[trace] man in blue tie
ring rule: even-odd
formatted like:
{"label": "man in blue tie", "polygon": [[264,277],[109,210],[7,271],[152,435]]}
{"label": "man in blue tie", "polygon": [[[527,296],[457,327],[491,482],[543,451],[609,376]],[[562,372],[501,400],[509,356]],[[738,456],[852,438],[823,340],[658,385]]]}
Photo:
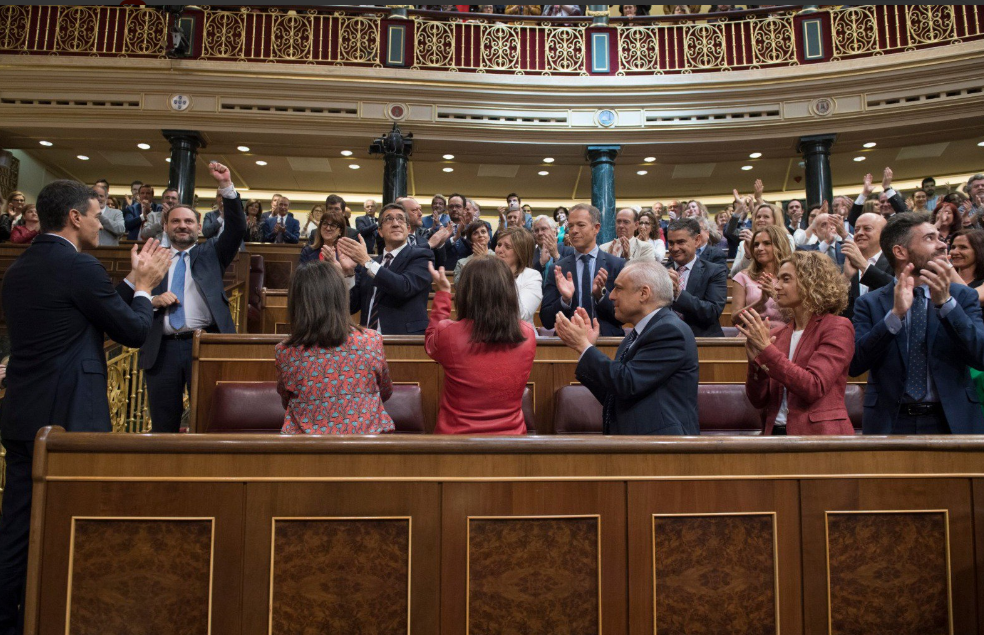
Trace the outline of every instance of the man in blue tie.
{"label": "man in blue tie", "polygon": [[236,326],[232,319],[224,289],[223,274],[238,252],[247,230],[242,203],[232,184],[228,167],[213,161],[209,168],[224,202],[225,230],[218,236],[198,245],[201,226],[198,212],[187,206],[179,205],[169,210],[163,221],[171,244],[172,260],[167,278],[155,288],[152,302],[155,312],[152,326],[146,342],[140,349],[139,367],[145,370],[152,432],[178,432],[183,411],[183,393],[190,388],[193,334],[196,329],[221,333],[236,333]]}
{"label": "man in blue tie", "polygon": [[691,330],[669,306],[673,300],[673,284],[666,269],[655,261],[635,261],[626,265],[616,279],[610,295],[618,320],[635,325],[619,346],[614,362],[594,346],[599,334],[599,322],[588,318],[587,312],[580,307],[570,320],[562,314],[557,317],[557,334],[567,346],[580,353],[575,375],[603,405],[603,434],[621,434],[698,435],[697,401],[698,389],[698,360],[696,340]]}
{"label": "man in blue tie", "polygon": [[946,248],[928,214],[900,213],[890,218],[881,233],[880,242],[883,253],[895,271],[896,281],[862,296],[856,301],[854,317],[856,348],[849,372],[853,377],[868,371],[868,381],[864,399],[863,434],[984,434],[984,415],[967,367],[984,369],[984,325],[977,293],[965,285],[950,283],[950,265],[946,258]]}
{"label": "man in blue tie", "polygon": [[597,236],[601,227],[601,215],[597,208],[588,204],[577,204],[569,210],[567,235],[576,252],[557,261],[552,275],[545,273],[546,283],[540,314],[543,326],[548,329],[554,328],[558,312],[570,318],[580,306],[592,318],[598,318],[602,336],[623,337],[622,323],[615,315],[614,306],[608,296],[625,263],[623,259],[602,251],[597,244]]}

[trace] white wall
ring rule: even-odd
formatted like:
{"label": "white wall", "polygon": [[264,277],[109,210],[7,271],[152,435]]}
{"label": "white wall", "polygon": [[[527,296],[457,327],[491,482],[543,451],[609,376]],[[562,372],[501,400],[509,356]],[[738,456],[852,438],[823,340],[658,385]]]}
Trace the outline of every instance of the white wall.
{"label": "white wall", "polygon": [[23,151],[14,149],[9,151],[20,161],[18,184],[17,189],[25,193],[28,202],[34,202],[41,189],[50,182],[65,176],[42,163]]}

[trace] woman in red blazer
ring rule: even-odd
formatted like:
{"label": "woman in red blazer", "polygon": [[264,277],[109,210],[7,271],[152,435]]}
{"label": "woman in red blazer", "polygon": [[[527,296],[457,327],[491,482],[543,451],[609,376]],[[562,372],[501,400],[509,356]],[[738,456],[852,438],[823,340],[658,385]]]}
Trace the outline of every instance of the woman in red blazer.
{"label": "woman in red blazer", "polygon": [[425,350],[430,357],[442,365],[445,375],[435,433],[525,434],[526,430],[522,409],[522,396],[528,381],[536,349],[535,330],[531,324],[520,321],[517,288],[510,268],[499,258],[480,258],[471,262],[461,273],[454,299],[458,321],[449,320],[452,301],[451,288],[443,267],[438,271],[429,265],[437,289],[425,337]]}
{"label": "woman in red blazer", "polygon": [[854,435],[845,404],[845,391],[849,365],[854,353],[854,329],[851,321],[838,315],[847,306],[848,286],[831,258],[818,252],[798,251],[781,263],[775,285],[777,305],[792,318],[789,323],[774,330],[752,308],[742,312],[737,327],[746,337],[746,350],[749,360],[745,394],[753,406],[764,409],[766,416],[764,435]]}

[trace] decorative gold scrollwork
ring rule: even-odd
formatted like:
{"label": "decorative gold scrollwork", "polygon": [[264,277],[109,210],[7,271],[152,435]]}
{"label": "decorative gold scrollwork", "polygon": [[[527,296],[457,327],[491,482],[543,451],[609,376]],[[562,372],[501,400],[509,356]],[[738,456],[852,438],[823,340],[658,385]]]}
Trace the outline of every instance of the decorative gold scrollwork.
{"label": "decorative gold scrollwork", "polygon": [[688,26],[685,42],[685,49],[687,66],[697,68],[712,68],[725,66],[725,57],[724,34],[720,25],[700,24]]}
{"label": "decorative gold scrollwork", "polygon": [[26,48],[27,42],[29,19],[28,7],[15,5],[0,6],[0,49],[7,50],[16,50]]}
{"label": "decorative gold scrollwork", "polygon": [[519,70],[520,51],[519,28],[502,25],[483,25],[481,33],[481,67],[497,70]]}
{"label": "decorative gold scrollwork", "polygon": [[910,38],[910,46],[914,44],[926,44],[937,43],[954,37],[955,23],[952,5],[920,5],[905,5],[906,15],[906,23]]}
{"label": "decorative gold scrollwork", "polygon": [[312,27],[310,18],[298,16],[292,12],[286,15],[280,15],[274,16],[274,24],[272,34],[272,50],[274,58],[295,60],[300,59],[309,59],[312,45]]}
{"label": "decorative gold scrollwork", "polygon": [[166,18],[163,12],[146,7],[129,10],[126,15],[124,45],[124,54],[164,55],[165,50],[165,44],[167,40],[167,29]]}
{"label": "decorative gold scrollwork", "polygon": [[546,50],[547,71],[577,72],[584,68],[584,28],[548,27],[546,31],[547,35]]}
{"label": "decorative gold scrollwork", "polygon": [[870,52],[877,50],[877,34],[875,8],[871,6],[862,6],[858,7],[852,7],[832,13],[833,21],[833,33],[834,57],[840,57]]}
{"label": "decorative gold scrollwork", "polygon": [[797,61],[794,42],[792,21],[789,17],[783,18],[771,17],[752,21],[752,41],[756,64],[770,64],[786,62],[794,63]]}
{"label": "decorative gold scrollwork", "polygon": [[359,17],[344,17],[340,19],[339,38],[339,60],[354,62],[378,62],[378,40],[379,20]]}
{"label": "decorative gold scrollwork", "polygon": [[452,25],[448,23],[439,22],[417,21],[415,52],[416,65],[422,67],[448,67],[453,66],[454,58],[454,33]]}
{"label": "decorative gold scrollwork", "polygon": [[57,22],[57,43],[60,52],[69,52],[73,53],[86,52],[95,52],[96,39],[98,31],[98,7],[77,7],[60,7]]}
{"label": "decorative gold scrollwork", "polygon": [[242,12],[230,11],[215,11],[209,10],[205,12],[204,43],[203,57],[240,58],[244,57],[246,15]]}
{"label": "decorative gold scrollwork", "polygon": [[622,71],[660,71],[660,54],[656,29],[640,27],[619,28],[619,39],[620,63]]}

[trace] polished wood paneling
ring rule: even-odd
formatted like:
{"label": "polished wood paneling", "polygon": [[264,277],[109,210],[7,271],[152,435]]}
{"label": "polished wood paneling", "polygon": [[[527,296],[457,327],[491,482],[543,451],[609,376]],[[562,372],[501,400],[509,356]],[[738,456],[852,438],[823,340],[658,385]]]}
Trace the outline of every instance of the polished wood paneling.
{"label": "polished wood paneling", "polygon": [[[804,615],[807,632],[826,632],[833,622],[833,633],[860,633],[878,623],[878,630],[892,633],[977,632],[972,504],[970,479],[832,479],[801,482],[803,527]],[[942,631],[936,630],[942,615],[940,600],[942,552],[949,546],[949,586],[952,620]],[[829,584],[837,582],[850,588],[828,592],[828,557],[830,569]],[[949,530],[948,543],[939,523],[944,510]],[[932,532],[930,536],[907,535],[917,529]],[[932,549],[935,553],[913,553],[907,548]],[[859,519],[846,517],[861,511]],[[863,586],[863,602],[857,600]]]}
{"label": "polished wood paneling", "polygon": [[213,519],[182,520],[94,519],[75,519],[71,545],[70,602],[69,632],[75,635],[104,635],[108,633],[141,633],[152,634],[168,632],[206,635],[209,631],[211,600],[212,545]]}
{"label": "polished wood paneling", "polygon": [[297,244],[245,243],[245,250],[251,255],[263,255],[265,269],[264,286],[270,289],[276,289],[287,290],[291,276],[299,261],[301,251],[307,243],[306,237]]}
{"label": "polished wood paneling", "polygon": [[[576,483],[447,483],[443,486],[442,567],[442,635],[466,633],[591,633],[596,632],[621,633],[626,631],[625,526],[625,486],[621,483],[580,482]],[[478,548],[476,578],[470,578],[470,546],[481,538],[495,541],[498,553],[486,546]],[[564,628],[563,613],[576,620],[578,628]],[[586,607],[597,607],[600,600],[601,611],[588,618]],[[591,593],[599,594],[591,605],[583,606]],[[466,631],[472,611],[476,610],[474,626]],[[596,527],[600,543],[592,538],[592,529]],[[600,566],[600,590],[596,580]],[[566,585],[560,583],[565,577],[570,578]]]}

